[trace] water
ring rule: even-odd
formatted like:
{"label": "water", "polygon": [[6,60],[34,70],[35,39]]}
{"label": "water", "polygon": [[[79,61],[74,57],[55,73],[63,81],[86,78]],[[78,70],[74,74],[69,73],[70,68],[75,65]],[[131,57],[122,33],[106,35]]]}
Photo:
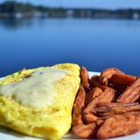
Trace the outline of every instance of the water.
{"label": "water", "polygon": [[140,74],[140,24],[140,20],[128,20],[124,19],[120,20],[114,19],[79,19],[65,18],[59,19],[47,18],[45,19],[19,19],[15,20],[5,19],[0,19],[0,77],[2,77],[24,68],[32,68],[41,66],[52,65],[59,63],[63,63],[68,62],[77,63],[81,66],[85,66],[89,71],[95,71],[99,72],[106,68],[111,67],[116,67],[128,74],[139,76]]}

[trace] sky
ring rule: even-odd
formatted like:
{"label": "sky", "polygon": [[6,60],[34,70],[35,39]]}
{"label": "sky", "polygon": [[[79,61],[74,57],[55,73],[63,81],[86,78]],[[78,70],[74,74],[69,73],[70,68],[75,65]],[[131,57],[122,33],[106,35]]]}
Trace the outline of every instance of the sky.
{"label": "sky", "polygon": [[[16,0],[14,1],[20,2],[24,2],[24,3],[28,2],[35,5],[41,5],[55,7],[61,7],[72,8],[76,7],[81,8],[99,8],[110,9],[127,8],[140,8],[140,0]],[[1,3],[5,1],[7,0],[0,0],[0,4]]]}

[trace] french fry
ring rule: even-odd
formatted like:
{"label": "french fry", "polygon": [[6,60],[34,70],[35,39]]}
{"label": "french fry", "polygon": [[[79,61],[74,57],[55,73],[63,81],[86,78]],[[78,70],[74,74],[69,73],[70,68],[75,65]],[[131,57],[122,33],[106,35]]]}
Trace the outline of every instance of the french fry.
{"label": "french fry", "polygon": [[[109,102],[113,101],[115,97],[115,93],[114,90],[113,90],[110,88],[107,89],[94,99],[92,100],[84,110],[83,113],[83,118],[86,123],[94,122],[99,118],[95,115],[97,115],[95,108],[97,103],[99,103],[101,101],[105,102]],[[98,88],[97,89],[98,91]]]}
{"label": "french fry", "polygon": [[87,105],[93,100],[101,94],[102,94],[102,90],[100,88],[96,87],[94,88],[88,92],[87,96],[86,97],[86,105]]}
{"label": "french fry", "polygon": [[101,84],[99,80],[99,76],[97,75],[93,75],[91,78],[91,83],[93,86],[94,87],[99,87],[100,89],[104,91],[105,90],[109,87],[106,86]]}
{"label": "french fry", "polygon": [[125,73],[116,68],[108,68],[104,70],[103,70],[100,75],[99,80],[102,84],[107,86],[108,85],[108,81],[112,76],[113,74],[118,73],[125,74]]}
{"label": "french fry", "polygon": [[109,102],[98,102],[100,103],[96,104],[97,107],[108,108],[121,107],[132,106],[140,104],[137,102],[127,103],[123,103]]}
{"label": "french fry", "polygon": [[140,77],[136,79],[135,82],[134,82],[128,87],[127,88],[122,94],[118,97],[117,102],[127,103],[130,102],[134,102],[138,100],[140,96]]}
{"label": "french fry", "polygon": [[[101,118],[99,118],[94,122],[97,124],[98,128],[103,124],[105,119],[100,117]],[[107,119],[107,118],[106,117],[106,119]]]}
{"label": "french fry", "polygon": [[85,114],[84,112],[82,119],[83,118],[84,125],[85,124],[89,124],[90,123],[97,122],[95,121],[99,118],[97,116],[89,112]]}
{"label": "french fry", "polygon": [[127,112],[136,111],[140,111],[140,104],[135,105],[123,106],[109,108],[109,107],[104,108],[100,108],[96,107],[95,109],[99,116],[110,116],[116,114],[123,114]]}
{"label": "french fry", "polygon": [[85,91],[89,91],[91,88],[89,77],[89,75],[87,69],[85,67],[81,67],[80,78],[81,76],[81,84],[85,90]]}
{"label": "french fry", "polygon": [[117,84],[112,84],[111,82],[110,87],[111,87],[115,90],[120,93],[124,92],[125,90],[128,86],[127,85]]}
{"label": "french fry", "polygon": [[97,132],[97,138],[102,139],[106,139],[116,137],[128,135],[135,133],[139,131],[140,131],[140,113],[136,115],[129,114],[125,115],[126,114],[120,115],[115,115],[106,119],[104,122],[99,128]]}
{"label": "french fry", "polygon": [[88,139],[90,138],[105,139],[128,135],[135,133],[140,131],[140,105],[139,101],[140,97],[140,77],[136,77],[132,75],[128,75],[116,68],[109,68],[102,71],[100,75],[94,75],[89,78],[86,67],[81,67],[81,85],[77,94],[73,107],[72,122],[72,130],[79,138]]}
{"label": "french fry", "polygon": [[90,123],[86,125],[83,124],[77,125],[73,127],[72,126],[72,131],[80,138],[84,138],[82,139],[87,138],[92,138],[96,136],[97,128],[97,127],[96,123]]}
{"label": "french fry", "polygon": [[85,107],[85,103],[86,95],[84,88],[81,86],[83,85],[81,85],[78,91],[75,101],[73,106],[72,119],[72,126],[79,125],[77,124],[82,124],[83,123],[82,118],[82,113]]}
{"label": "french fry", "polygon": [[116,84],[129,86],[131,84],[135,81],[137,77],[132,75],[128,75],[120,73],[117,73],[113,74],[109,80],[111,83]]}

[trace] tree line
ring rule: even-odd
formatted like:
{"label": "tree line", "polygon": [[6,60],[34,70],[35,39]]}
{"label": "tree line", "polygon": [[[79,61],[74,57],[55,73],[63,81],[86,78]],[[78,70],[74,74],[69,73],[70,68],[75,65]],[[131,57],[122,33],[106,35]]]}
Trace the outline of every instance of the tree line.
{"label": "tree line", "polygon": [[140,9],[120,9],[114,10],[100,9],[90,8],[92,9],[86,8],[71,8],[55,7],[55,8],[43,6],[41,5],[36,6],[29,3],[24,3],[13,1],[6,1],[1,4],[0,5],[0,14],[3,15],[3,13],[9,13],[7,14],[17,13],[21,13],[29,16],[29,15],[31,16],[33,12],[47,13],[48,17],[65,17],[69,16],[74,17],[85,17],[100,18],[104,18],[108,17],[113,18],[133,18],[135,17],[140,18]]}

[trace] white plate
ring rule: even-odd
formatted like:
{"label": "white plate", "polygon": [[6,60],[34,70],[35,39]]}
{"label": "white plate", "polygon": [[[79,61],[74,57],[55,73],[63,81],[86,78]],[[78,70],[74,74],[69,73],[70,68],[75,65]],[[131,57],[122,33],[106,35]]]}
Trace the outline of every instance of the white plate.
{"label": "white plate", "polygon": [[[0,126],[0,140],[45,140],[43,139],[31,137],[26,136],[12,130],[11,129]],[[138,133],[127,136],[120,137],[116,138],[108,139],[111,140],[133,140],[131,139],[136,140],[140,140],[140,132],[138,132]],[[73,139],[75,139],[77,138],[72,135],[72,134],[68,134],[65,138],[64,136],[64,139],[71,139],[69,138]],[[91,76],[95,74],[99,75],[101,73],[97,72],[89,72],[89,76]]]}

